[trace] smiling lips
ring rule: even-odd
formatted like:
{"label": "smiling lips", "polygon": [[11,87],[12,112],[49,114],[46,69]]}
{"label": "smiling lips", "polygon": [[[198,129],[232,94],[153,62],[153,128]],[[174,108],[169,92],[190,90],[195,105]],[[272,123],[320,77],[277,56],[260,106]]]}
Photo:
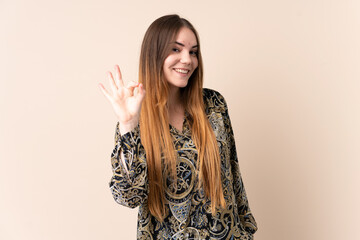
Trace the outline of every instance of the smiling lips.
{"label": "smiling lips", "polygon": [[175,71],[179,73],[186,74],[191,70],[186,69],[174,68]]}

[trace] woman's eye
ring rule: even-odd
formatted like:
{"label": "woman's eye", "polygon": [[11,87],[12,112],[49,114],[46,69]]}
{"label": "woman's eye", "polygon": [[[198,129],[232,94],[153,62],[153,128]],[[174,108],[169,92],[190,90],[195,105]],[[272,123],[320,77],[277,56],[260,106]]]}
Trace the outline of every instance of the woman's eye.
{"label": "woman's eye", "polygon": [[198,56],[197,55],[197,51],[190,51],[190,55]]}
{"label": "woman's eye", "polygon": [[180,50],[176,48],[173,48],[172,51],[175,52],[179,52]]}

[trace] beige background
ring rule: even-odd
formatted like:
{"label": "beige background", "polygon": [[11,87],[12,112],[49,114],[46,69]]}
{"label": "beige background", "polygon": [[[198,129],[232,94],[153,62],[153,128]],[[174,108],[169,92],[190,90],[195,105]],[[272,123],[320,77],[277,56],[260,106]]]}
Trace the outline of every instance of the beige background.
{"label": "beige background", "polygon": [[360,239],[358,227],[359,220],[360,144],[360,0],[322,0],[288,1],[284,0],[196,1],[96,1],[0,0],[0,211],[0,239],[8,240],[119,239],[135,239],[137,212],[114,203],[108,187],[111,174],[110,162],[116,119],[111,107],[96,85],[102,81],[107,87],[106,73],[115,63],[121,66],[125,80],[136,80],[141,39],[150,23],[164,14],[177,13],[191,21],[199,31],[205,66],[205,86],[220,91],[227,100],[234,129],[241,169],[251,207],[260,228],[255,236],[257,240]]}

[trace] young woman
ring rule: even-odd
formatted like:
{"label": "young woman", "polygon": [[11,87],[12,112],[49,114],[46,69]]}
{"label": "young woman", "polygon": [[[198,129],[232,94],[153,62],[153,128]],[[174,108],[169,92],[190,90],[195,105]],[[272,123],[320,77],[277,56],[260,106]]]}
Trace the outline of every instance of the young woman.
{"label": "young woman", "polygon": [[124,86],[119,67],[115,65],[115,79],[109,71],[111,93],[100,84],[102,92],[112,105],[118,119],[115,137],[115,147],[111,155],[113,174],[110,183],[110,188],[116,203],[133,208],[139,206],[137,239],[252,239],[257,227],[249,206],[239,169],[233,133],[225,100],[221,94],[213,90],[203,88],[203,68],[198,35],[191,23],[176,15],[168,15],[159,18],[152,23],[145,34],[141,50],[139,72],[139,82],[132,82]]}

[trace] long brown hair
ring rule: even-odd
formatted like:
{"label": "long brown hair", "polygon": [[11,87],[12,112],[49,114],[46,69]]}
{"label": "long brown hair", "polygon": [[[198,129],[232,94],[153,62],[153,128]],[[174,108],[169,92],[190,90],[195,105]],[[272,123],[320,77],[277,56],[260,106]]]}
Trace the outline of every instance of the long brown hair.
{"label": "long brown hair", "polygon": [[141,49],[139,71],[139,82],[145,86],[146,94],[142,106],[140,118],[140,123],[141,141],[145,149],[148,172],[149,187],[148,204],[151,214],[161,221],[163,221],[165,214],[165,192],[164,187],[165,181],[164,177],[168,175],[176,179],[176,156],[172,138],[169,129],[169,123],[167,105],[169,89],[168,83],[163,74],[163,65],[164,61],[171,51],[171,44],[175,39],[178,32],[184,27],[189,28],[196,36],[198,47],[198,66],[190,78],[186,87],[181,90],[185,110],[188,113],[191,124],[192,138],[198,151],[199,186],[203,187],[207,197],[211,199],[211,210],[214,215],[218,206],[225,207],[225,203],[222,186],[221,177],[220,157],[217,142],[212,128],[205,113],[202,91],[203,87],[203,68],[198,34],[190,22],[176,15],[168,15],[159,18],[152,23],[146,32],[143,41]]}

